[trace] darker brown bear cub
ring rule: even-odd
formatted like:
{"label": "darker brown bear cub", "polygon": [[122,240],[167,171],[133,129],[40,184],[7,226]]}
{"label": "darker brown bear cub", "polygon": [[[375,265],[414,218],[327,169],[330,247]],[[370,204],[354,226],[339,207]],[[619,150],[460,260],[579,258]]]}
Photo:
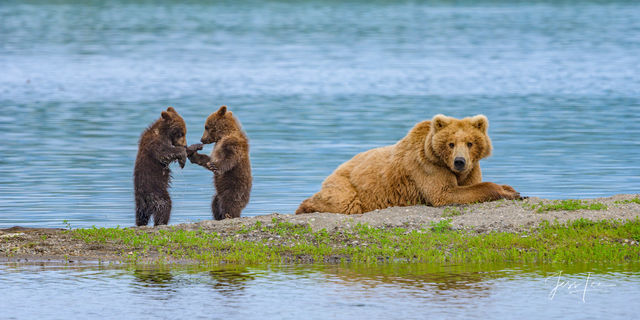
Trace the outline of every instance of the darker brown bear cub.
{"label": "darker brown bear cub", "polygon": [[165,111],[161,112],[161,117],[142,133],[139,143],[139,147],[134,170],[134,182],[136,213],[136,226],[147,225],[151,215],[154,215],[154,225],[165,225],[169,222],[171,210],[171,201],[168,191],[170,180],[170,163],[177,160],[183,169],[187,159],[186,147],[186,126],[184,121],[174,108],[170,107]]}
{"label": "darker brown bear cub", "polygon": [[189,160],[214,172],[214,183],[216,191],[212,201],[212,213],[215,220],[240,217],[242,211],[249,201],[252,183],[251,167],[250,163],[248,138],[241,128],[240,124],[226,106],[222,106],[219,110],[211,114],[206,120],[204,133],[201,140],[203,144],[215,143],[214,149],[209,156],[196,153],[203,147],[200,143],[188,147]]}

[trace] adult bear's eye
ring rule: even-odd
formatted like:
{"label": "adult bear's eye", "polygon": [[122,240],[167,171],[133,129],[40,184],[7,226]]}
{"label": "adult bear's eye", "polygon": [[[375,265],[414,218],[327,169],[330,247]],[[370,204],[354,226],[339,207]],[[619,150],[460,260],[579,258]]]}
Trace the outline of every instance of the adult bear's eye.
{"label": "adult bear's eye", "polygon": [[454,148],[455,144],[453,143],[449,143],[449,147],[452,148]]}
{"label": "adult bear's eye", "polygon": [[467,145],[470,149],[473,145],[473,143],[469,142],[468,141]]}

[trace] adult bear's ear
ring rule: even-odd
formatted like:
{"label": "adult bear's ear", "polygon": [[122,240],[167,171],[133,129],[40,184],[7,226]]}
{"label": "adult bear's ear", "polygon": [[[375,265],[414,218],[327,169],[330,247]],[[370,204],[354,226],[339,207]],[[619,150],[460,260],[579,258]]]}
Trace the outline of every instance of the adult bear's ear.
{"label": "adult bear's ear", "polygon": [[177,112],[174,108],[170,106],[170,107],[167,108],[167,112],[177,113]]}
{"label": "adult bear's ear", "polygon": [[441,114],[437,114],[439,115],[434,116],[432,120],[432,130],[434,130],[434,132],[438,132],[438,131],[443,129],[450,124],[451,120],[451,118],[443,115]]}
{"label": "adult bear's ear", "polygon": [[171,119],[171,115],[166,111],[163,111],[161,114],[162,118],[166,120],[170,120]]}
{"label": "adult bear's ear", "polygon": [[224,116],[225,112],[226,114],[227,108],[226,106],[221,106],[217,112],[218,115],[220,116]]}
{"label": "adult bear's ear", "polygon": [[488,120],[486,116],[482,115],[477,115],[471,118],[471,120],[472,126],[485,133],[487,132],[488,128]]}

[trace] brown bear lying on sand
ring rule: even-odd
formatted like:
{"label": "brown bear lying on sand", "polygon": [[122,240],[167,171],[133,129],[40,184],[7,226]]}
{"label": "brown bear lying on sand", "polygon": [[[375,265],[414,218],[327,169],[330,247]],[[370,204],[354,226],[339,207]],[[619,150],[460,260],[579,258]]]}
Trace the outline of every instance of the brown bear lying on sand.
{"label": "brown bear lying on sand", "polygon": [[490,182],[482,182],[482,177],[479,160],[491,155],[492,146],[488,134],[488,119],[482,115],[461,119],[437,115],[430,121],[423,121],[414,126],[405,137],[394,145],[382,147],[363,152],[341,165],[323,182],[321,190],[311,197],[303,201],[295,213],[326,212],[349,214],[357,214],[393,206],[404,206],[424,203],[434,206],[480,202],[502,199],[521,199],[520,194],[508,185],[500,185]]}
{"label": "brown bear lying on sand", "polygon": [[216,143],[210,157],[196,152],[203,147],[200,143],[188,147],[189,161],[202,166],[214,172],[214,183],[216,191],[212,201],[212,213],[215,220],[240,217],[242,211],[249,201],[252,184],[252,178],[249,151],[248,138],[241,128],[240,124],[226,106],[222,106],[219,110],[213,113],[206,119],[204,132],[201,140],[203,144]]}
{"label": "brown bear lying on sand", "polygon": [[178,161],[182,169],[185,165],[187,156],[186,149],[186,125],[183,119],[174,108],[170,107],[161,113],[161,117],[142,133],[139,143],[139,147],[134,170],[134,187],[136,211],[136,226],[147,225],[151,215],[154,215],[154,225],[165,225],[169,222],[172,204],[168,191],[171,175],[169,166],[171,162]]}

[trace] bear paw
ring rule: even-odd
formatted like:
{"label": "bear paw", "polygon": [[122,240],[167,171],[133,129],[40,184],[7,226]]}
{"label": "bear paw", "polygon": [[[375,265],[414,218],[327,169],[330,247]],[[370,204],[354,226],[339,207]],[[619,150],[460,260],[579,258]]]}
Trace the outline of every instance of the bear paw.
{"label": "bear paw", "polygon": [[178,158],[178,162],[181,168],[185,168],[184,167],[186,163],[187,158],[187,154],[186,149],[179,154]]}
{"label": "bear paw", "polygon": [[211,161],[206,163],[206,168],[214,172],[215,174],[218,170],[218,168],[213,161]]}
{"label": "bear paw", "polygon": [[504,199],[513,200],[520,200],[524,199],[514,188],[508,185],[501,185],[502,190],[501,195]]}
{"label": "bear paw", "polygon": [[203,144],[199,143],[195,144],[193,144],[189,146],[186,148],[187,156],[191,156],[198,151],[203,149]]}

